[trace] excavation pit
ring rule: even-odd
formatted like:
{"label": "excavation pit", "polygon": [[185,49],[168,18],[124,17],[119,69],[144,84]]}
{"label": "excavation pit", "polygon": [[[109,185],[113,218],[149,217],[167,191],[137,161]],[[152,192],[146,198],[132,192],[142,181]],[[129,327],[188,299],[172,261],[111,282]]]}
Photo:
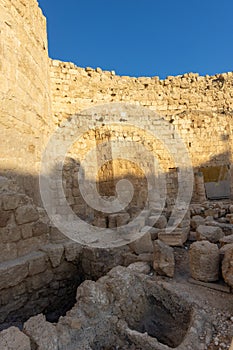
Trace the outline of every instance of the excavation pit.
{"label": "excavation pit", "polygon": [[145,311],[139,323],[135,328],[138,332],[143,333],[147,333],[151,337],[156,338],[159,342],[168,346],[174,348],[181,344],[188,330],[191,318],[191,311],[188,307],[187,310],[182,304],[168,305],[173,307],[168,308],[167,305],[169,300],[159,300],[155,298],[152,294],[148,299],[148,305],[146,305]]}

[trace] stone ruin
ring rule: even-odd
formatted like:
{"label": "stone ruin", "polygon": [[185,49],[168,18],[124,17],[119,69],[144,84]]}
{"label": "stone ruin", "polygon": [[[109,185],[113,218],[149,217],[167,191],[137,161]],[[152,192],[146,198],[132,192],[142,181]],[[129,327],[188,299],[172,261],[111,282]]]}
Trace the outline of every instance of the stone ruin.
{"label": "stone ruin", "polygon": [[[1,61],[0,72],[0,112],[1,134],[0,208],[0,349],[9,350],[115,349],[158,350],[172,349],[221,350],[229,348],[233,331],[233,307],[232,303],[233,271],[232,137],[233,89],[233,72],[203,77],[193,73],[161,80],[157,77],[147,78],[118,77],[115,73],[89,68],[80,68],[71,63],[54,60],[48,58],[46,22],[36,0],[0,0]],[[40,167],[44,149],[51,135],[67,121],[72,124],[77,114],[75,128],[79,130],[87,126],[79,141],[68,150],[61,172],[62,183],[67,203],[74,213],[96,229],[121,231],[143,211],[144,215],[127,234],[139,234],[136,238],[114,246],[102,247],[94,244],[81,244],[70,239],[57,228],[43,206],[39,188]],[[92,178],[102,198],[115,198],[117,182],[126,178],[132,183],[135,191],[130,204],[122,210],[111,213],[104,213],[90,207],[82,196],[77,179],[85,156],[93,147],[98,167],[98,175]],[[188,209],[181,206],[182,218],[171,234],[167,229],[177,218],[173,211],[179,191],[186,193],[190,185],[188,177],[180,181],[183,165],[178,166],[169,153],[176,154],[177,132],[180,136],[190,156],[194,181]],[[152,195],[141,166],[151,162],[151,156],[159,159],[167,191],[164,205],[158,218],[160,202],[146,201]],[[112,121],[112,114],[90,114],[90,108],[96,110],[104,103],[122,109],[120,115],[115,115],[119,127],[109,128],[106,121]],[[149,135],[152,125],[158,126],[167,125],[160,136],[170,145],[170,150],[163,146],[161,141]],[[74,132],[69,130],[62,137],[66,143]],[[127,117],[132,117],[133,125],[127,125]],[[54,197],[61,211],[60,198]],[[117,147],[123,139],[124,150]],[[145,146],[146,152],[142,154],[141,145]],[[56,175],[58,169],[54,168],[52,174]],[[87,170],[92,175],[92,167]]]}

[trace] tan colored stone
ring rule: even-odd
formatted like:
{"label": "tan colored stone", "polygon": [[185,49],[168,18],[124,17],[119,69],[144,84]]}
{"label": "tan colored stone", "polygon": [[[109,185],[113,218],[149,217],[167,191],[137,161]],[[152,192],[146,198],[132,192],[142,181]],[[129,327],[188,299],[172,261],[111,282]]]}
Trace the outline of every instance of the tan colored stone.
{"label": "tan colored stone", "polygon": [[197,228],[196,233],[197,231],[197,240],[207,240],[213,243],[215,243],[219,242],[220,239],[224,237],[224,234],[221,228],[219,227],[213,226],[199,225]]}
{"label": "tan colored stone", "polygon": [[37,211],[35,207],[29,204],[30,205],[25,205],[17,208],[15,212],[16,222],[19,224],[23,224],[35,221],[39,219],[38,211]]}
{"label": "tan colored stone", "polygon": [[183,245],[187,240],[189,232],[189,229],[176,228],[176,229],[171,232],[172,233],[167,233],[162,231],[158,233],[158,239],[162,241],[166,244],[170,246],[183,246]]}
{"label": "tan colored stone", "polygon": [[50,260],[52,265],[54,268],[60,265],[62,257],[64,250],[64,246],[60,244],[49,244],[40,248],[48,255],[48,256]]}
{"label": "tan colored stone", "polygon": [[47,266],[46,265],[46,260],[48,260],[48,259],[45,253],[41,252],[35,252],[33,253],[32,253],[28,256],[29,260],[29,276],[35,275],[40,273],[46,270]]}
{"label": "tan colored stone", "polygon": [[226,236],[224,237],[219,240],[221,247],[222,247],[227,244],[233,243],[233,234],[232,234],[228,236]]}
{"label": "tan colored stone", "polygon": [[18,328],[14,327],[11,327],[6,330],[0,332],[0,349],[3,350],[31,350],[30,340],[28,336],[21,332]]}
{"label": "tan colored stone", "polygon": [[137,254],[150,253],[152,253],[154,249],[153,248],[153,243],[151,239],[151,236],[149,232],[148,232],[145,234],[140,238],[129,244],[130,249]]}
{"label": "tan colored stone", "polygon": [[233,247],[231,247],[225,251],[224,257],[222,263],[222,273],[224,280],[229,286],[233,287]]}
{"label": "tan colored stone", "polygon": [[33,342],[36,346],[37,350],[58,350],[58,336],[56,328],[52,323],[46,321],[46,319],[44,315],[40,314],[40,315],[30,318],[24,325],[24,332],[31,338]]}
{"label": "tan colored stone", "polygon": [[0,264],[0,277],[1,275],[0,282],[0,290],[6,288],[17,285],[18,284],[25,279],[28,275],[28,263],[27,259],[23,258],[18,259],[7,262],[4,262]]}
{"label": "tan colored stone", "polygon": [[195,229],[200,225],[204,224],[205,223],[205,219],[201,216],[200,215],[196,215],[194,216],[193,216],[190,223],[192,228]]}
{"label": "tan colored stone", "polygon": [[175,264],[173,248],[167,245],[161,241],[160,240],[156,240],[155,242],[154,240],[154,249],[153,266],[154,270],[160,275],[169,276],[167,277],[172,277],[174,276],[174,272]]}
{"label": "tan colored stone", "polygon": [[193,278],[205,282],[210,282],[217,281],[219,277],[219,263],[220,259],[219,250],[217,245],[208,241],[202,241],[198,242],[194,242],[191,246],[189,252],[190,268],[191,274]]}
{"label": "tan colored stone", "polygon": [[128,266],[129,269],[135,272],[147,274],[151,273],[150,272],[150,266],[148,262],[144,262],[140,261],[142,262],[137,262],[133,263]]}

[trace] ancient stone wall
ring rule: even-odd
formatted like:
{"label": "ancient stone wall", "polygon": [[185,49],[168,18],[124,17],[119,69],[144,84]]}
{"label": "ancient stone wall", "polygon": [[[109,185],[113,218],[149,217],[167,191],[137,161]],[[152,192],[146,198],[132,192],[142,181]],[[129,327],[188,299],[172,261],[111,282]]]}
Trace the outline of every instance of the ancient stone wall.
{"label": "ancient stone wall", "polygon": [[36,178],[40,166],[41,152],[45,143],[50,126],[50,85],[47,43],[46,21],[36,0],[0,0],[0,30],[1,34],[0,49],[0,99],[1,151],[1,172],[8,175],[12,174],[17,177],[19,182],[25,189],[29,195],[38,199],[38,189],[36,185]]}
{"label": "ancient stone wall", "polygon": [[[51,60],[51,85],[53,121],[57,126],[66,118],[93,106],[114,102],[128,103],[149,108],[169,122],[174,129],[178,131],[184,142],[190,155],[195,173],[207,167],[217,171],[223,167],[228,173],[229,179],[232,159],[232,139],[233,93],[232,87],[233,83],[233,73],[228,73],[203,77],[192,73],[161,80],[157,77],[149,78],[144,77],[138,78],[116,76],[114,72],[107,72],[100,69],[82,68],[76,67],[74,64]],[[112,164],[108,164],[108,169],[104,169],[105,175],[100,172],[99,180],[104,182],[104,187],[110,187],[111,194],[110,178],[121,178],[123,174],[128,175],[132,173],[132,165],[114,160]],[[171,160],[166,166],[168,192],[174,197],[176,196],[177,178],[177,169]],[[204,199],[200,178],[197,173],[194,189],[194,200]],[[85,139],[85,147],[92,146],[95,138],[97,150],[98,136],[90,134]],[[141,136],[131,134],[128,130],[129,141],[137,140],[139,144],[145,142]],[[166,150],[160,148],[159,155],[160,159],[167,159]],[[141,128],[148,131],[148,125],[142,121]],[[136,168],[134,172],[140,179],[140,171]],[[217,175],[216,182],[221,175]]]}
{"label": "ancient stone wall", "polygon": [[214,165],[225,164],[227,155],[230,151],[231,135],[231,125],[233,109],[233,73],[227,73],[219,75],[203,77],[192,73],[181,76],[171,77],[161,80],[157,77],[146,77],[136,78],[125,76],[116,76],[114,72],[107,72],[100,69],[82,68],[76,67],[74,64],[51,60],[51,79],[52,109],[56,124],[65,118],[92,106],[113,102],[125,102],[139,105],[149,108],[165,118],[173,124],[180,133],[185,142],[187,147],[191,154],[194,167],[206,163]]}

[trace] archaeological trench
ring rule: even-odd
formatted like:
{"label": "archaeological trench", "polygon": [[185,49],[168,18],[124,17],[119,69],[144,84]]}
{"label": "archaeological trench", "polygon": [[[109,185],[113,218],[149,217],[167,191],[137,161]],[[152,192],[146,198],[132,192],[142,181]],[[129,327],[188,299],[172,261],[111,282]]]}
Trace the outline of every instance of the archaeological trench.
{"label": "archaeological trench", "polygon": [[[182,350],[233,349],[233,201],[232,161],[233,149],[233,72],[204,77],[191,73],[161,80],[157,77],[134,78],[92,68],[80,68],[72,64],[48,58],[46,20],[36,0],[0,0],[0,113],[1,135],[0,208],[0,350],[96,350],[105,349],[160,350],[177,349]],[[117,195],[123,200],[131,198],[123,208],[116,200]],[[47,153],[52,135],[58,136]],[[88,181],[87,185],[80,180],[81,173]],[[105,205],[105,211],[93,202]],[[78,217],[80,226],[72,225]]]}

